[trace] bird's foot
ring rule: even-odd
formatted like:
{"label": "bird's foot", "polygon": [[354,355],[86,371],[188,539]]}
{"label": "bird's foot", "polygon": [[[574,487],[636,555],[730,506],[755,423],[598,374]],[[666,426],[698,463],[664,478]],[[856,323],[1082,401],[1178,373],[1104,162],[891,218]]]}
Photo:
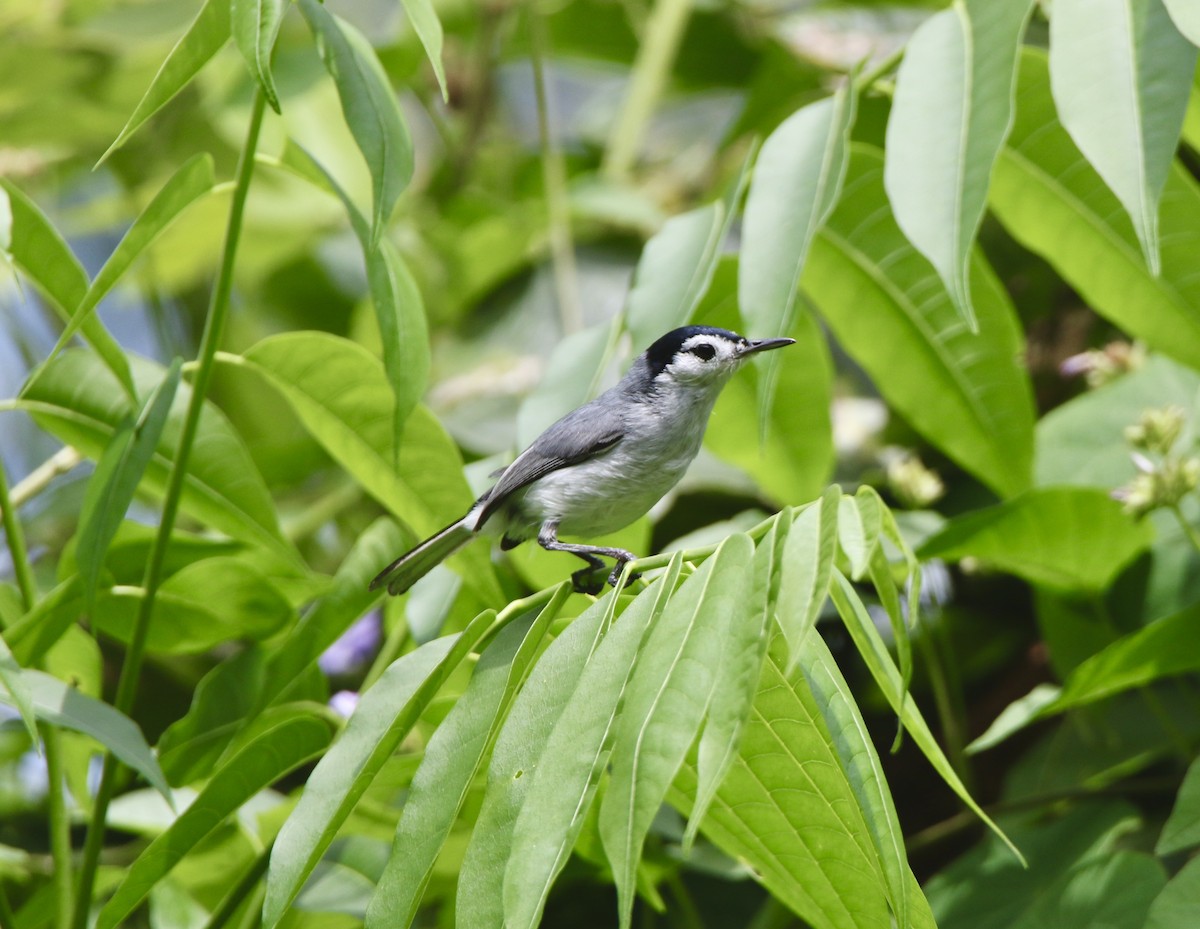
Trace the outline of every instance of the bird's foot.
{"label": "bird's foot", "polygon": [[[627,562],[623,561],[618,561],[615,565],[608,579],[608,584],[615,588],[621,583],[621,576]],[[628,587],[636,581],[640,579],[642,575],[636,572],[630,574],[626,580],[623,586]]]}
{"label": "bird's foot", "polygon": [[571,574],[574,592],[596,596],[603,590],[604,582],[598,573],[596,568],[589,566]]}

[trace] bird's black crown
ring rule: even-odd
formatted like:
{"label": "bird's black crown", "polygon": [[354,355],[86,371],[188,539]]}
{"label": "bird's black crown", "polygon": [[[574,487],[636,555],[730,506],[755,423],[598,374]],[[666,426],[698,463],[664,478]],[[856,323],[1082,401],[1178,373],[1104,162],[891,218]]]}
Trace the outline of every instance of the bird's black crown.
{"label": "bird's black crown", "polygon": [[717,327],[692,325],[675,329],[660,337],[646,350],[645,355],[652,378],[662,372],[670,363],[687,340],[698,335],[710,335],[722,337],[732,342],[740,342],[743,337],[731,331]]}

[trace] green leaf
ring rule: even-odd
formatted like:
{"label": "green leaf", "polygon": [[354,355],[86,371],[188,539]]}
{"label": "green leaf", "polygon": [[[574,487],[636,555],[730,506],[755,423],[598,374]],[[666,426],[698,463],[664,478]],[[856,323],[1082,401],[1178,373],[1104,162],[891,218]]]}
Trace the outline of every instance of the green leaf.
{"label": "green leaf", "polygon": [[[202,411],[181,499],[183,511],[231,537],[275,552],[301,570],[307,571],[293,547],[282,539],[272,499],[242,440],[216,405],[207,402]],[[120,423],[134,414],[132,406],[94,356],[82,350],[68,350],[54,359],[15,405],[27,411],[41,427],[90,457],[99,459]],[[177,449],[191,391],[189,384],[179,386],[167,423],[146,472],[146,484],[157,494],[164,493]],[[146,397],[165,377],[161,365],[131,356],[138,397]]]}
{"label": "green leaf", "polygon": [[614,589],[571,622],[544,652],[528,682],[518,695],[495,744],[488,770],[485,795],[460,869],[455,907],[458,924],[476,929],[503,929],[505,920],[503,906],[506,864],[510,861],[514,828],[534,778],[530,777],[540,765],[548,739],[608,627],[617,594]]}
{"label": "green leaf", "polygon": [[1074,929],[1141,929],[1150,902],[1166,882],[1162,866],[1150,856],[1121,849],[1118,842],[1137,825],[1135,811],[1122,804],[1087,802],[1060,819],[1046,824],[1044,816],[1015,817],[1005,825],[1029,853],[1030,865],[1025,868],[1005,854],[994,839],[983,842],[945,868],[928,882],[925,889],[940,929],[1021,929],[1027,927],[1070,927]]}
{"label": "green leaf", "polygon": [[414,776],[397,830],[389,859],[366,914],[366,929],[411,925],[438,855],[447,839],[489,747],[516,694],[537,657],[548,626],[557,615],[570,589],[562,584],[552,602],[527,621],[514,622],[500,632],[483,653],[467,688],[427,743],[420,767]]}
{"label": "green leaf", "polygon": [[[832,97],[805,106],[788,118],[767,138],[758,157],[746,203],[739,259],[738,301],[751,334],[757,338],[786,335],[792,327],[799,284],[814,238],[829,218],[839,198],[849,162],[850,130],[854,122],[857,99],[853,78]],[[763,420],[772,403],[779,357],[771,353],[762,363],[759,385],[759,405]]]}
{"label": "green leaf", "polygon": [[[0,177],[0,187],[8,196],[12,217],[11,259],[49,298],[55,310],[64,321],[69,322],[75,310],[85,298],[89,288],[89,280],[86,272],[67,244],[36,204],[8,181]],[[103,360],[116,379],[120,388],[130,397],[136,396],[128,361],[123,350],[97,317],[89,316],[82,325],[82,334]]]}
{"label": "green leaf", "polygon": [[[56,726],[83,733],[97,740],[130,768],[140,774],[171,803],[171,792],[156,760],[136,723],[112,707],[88,696],[54,677],[40,671],[25,669],[19,673],[30,697],[35,715],[38,719]],[[0,690],[0,702],[15,705],[7,690]]]}
{"label": "green leaf", "polygon": [[894,803],[878,756],[855,698],[822,637],[814,633],[805,637],[801,645],[799,666],[822,714],[845,774],[854,792],[878,857],[890,903],[898,926],[909,926],[909,874],[903,836]]}
{"label": "green leaf", "polygon": [[[1101,593],[1122,569],[1153,541],[1150,525],[1132,520],[1105,492],[1088,488],[1058,487],[1036,489],[1005,503],[969,513],[951,520],[945,527],[921,546],[920,557],[954,560],[969,556],[1030,581],[1059,589]],[[1082,538],[1087,538],[1087,546],[1079,546]]]}
{"label": "green leaf", "polygon": [[445,680],[475,646],[494,621],[495,613],[486,611],[475,618],[463,633],[435,640],[392,663],[373,686],[362,695],[343,732],[313,770],[298,803],[278,834],[271,856],[262,919],[266,929],[275,928],[362,794],[428,705]]}
{"label": "green leaf", "polygon": [[596,396],[605,361],[619,331],[615,323],[605,322],[566,336],[553,348],[543,375],[537,386],[526,397],[517,412],[517,447],[526,448],[547,428],[559,419]]}
{"label": "green leaf", "polygon": [[113,540],[158,445],[180,380],[182,362],[177,358],[168,370],[167,375],[146,400],[136,422],[130,419],[119,425],[108,446],[97,462],[96,470],[88,483],[80,515],[76,547],[77,564],[84,583],[85,608],[90,613],[98,578],[109,546]]}
{"label": "green leaf", "polygon": [[212,190],[215,185],[212,156],[202,153],[190,159],[172,176],[135,220],[91,283],[84,297],[72,311],[71,318],[46,360],[29,376],[26,389],[66,346],[89,318],[104,297],[137,259],[187,207]]}
{"label": "green leaf", "polygon": [[656,623],[678,579],[682,558],[677,554],[663,576],[634,600],[604,638],[578,676],[578,682],[549,733],[541,756],[531,773],[527,793],[512,825],[511,849],[503,875],[504,925],[510,929],[537,926],[554,879],[565,865],[584,824],[613,748],[613,732],[620,701],[625,693],[647,630]]}
{"label": "green leaf", "polygon": [[1051,19],[1050,76],[1055,105],[1062,125],[1129,214],[1152,275],[1160,274],[1159,233],[1159,201],[1177,147],[1197,59],[1197,50],[1178,33],[1161,0],[1062,0],[1056,3]]}
{"label": "green leaf", "polygon": [[956,0],[950,8],[925,20],[909,40],[898,74],[886,139],[885,186],[899,226],[915,247],[933,264],[963,318],[973,330],[976,326],[969,281],[972,250],[985,209],[991,170],[1011,126],[1018,49],[1034,0]]}
{"label": "green leaf", "polygon": [[449,93],[442,59],[443,31],[432,0],[401,0],[411,24],[419,39],[434,70],[445,103],[449,101]]}
{"label": "green leaf", "polygon": [[229,11],[231,29],[234,40],[246,63],[273,110],[280,113],[280,105],[271,70],[271,55],[287,6],[287,0],[231,0]]}
{"label": "green leaf", "polygon": [[725,206],[718,201],[670,218],[646,244],[639,259],[627,301],[626,321],[633,338],[633,350],[640,353],[663,334],[688,322],[711,282],[725,231]]}
{"label": "green leaf", "polygon": [[730,625],[727,643],[722,653],[707,719],[701,734],[697,755],[697,780],[696,795],[682,843],[685,854],[689,853],[704,817],[735,758],[750,714],[772,632],[772,619],[780,592],[783,559],[790,525],[787,512],[780,514],[757,545],[750,569],[749,588],[746,599],[754,612]]}
{"label": "green leaf", "polygon": [[883,397],[932,443],[1003,496],[1013,495],[1029,487],[1034,417],[1029,379],[1020,363],[1022,337],[1013,306],[982,258],[973,263],[971,293],[980,332],[969,333],[934,269],[910,246],[891,215],[883,188],[881,156],[875,149],[855,144],[842,200],[814,244],[802,282],[841,345],[869,372]]}
{"label": "green leaf", "polygon": [[1000,743],[1038,718],[1046,707],[1052,705],[1061,693],[1061,687],[1051,684],[1039,684],[1022,697],[1009,704],[993,721],[985,732],[970,743],[966,748],[967,754],[972,754],[986,750]]}
{"label": "green leaf", "polygon": [[97,920],[98,929],[111,929],[121,923],[166,874],[226,819],[257,794],[310,758],[318,754],[329,744],[333,732],[326,721],[310,717],[293,717],[266,731],[252,741],[215,772],[191,805],[160,835],[148,846],[126,871],[117,891],[105,905]]}
{"label": "green leaf", "polygon": [[827,596],[839,535],[839,516],[841,489],[837,484],[826,489],[821,499],[793,516],[783,552],[776,619],[788,644],[789,672],[798,660],[803,642],[814,625]]}
{"label": "green leaf", "polygon": [[866,575],[874,554],[879,545],[882,526],[881,504],[877,496],[864,495],[861,487],[855,496],[843,495],[838,503],[837,532],[838,543],[849,562],[853,580],[860,580]]}
{"label": "green leaf", "polygon": [[[323,332],[295,332],[270,337],[250,348],[243,357],[224,355],[222,361],[246,366],[262,375],[290,404],[310,434],[373,496],[423,538],[463,515],[474,499],[461,472],[459,451],[433,415],[419,405],[408,419],[399,450],[399,468],[392,467],[395,459],[392,405],[385,375],[379,361],[358,344]],[[478,546],[462,552],[449,562],[486,603],[503,601],[487,551]]]}
{"label": "green leaf", "polygon": [[0,698],[18,710],[27,732],[33,745],[40,745],[31,693],[27,684],[21,675],[21,669],[3,636],[0,634],[0,690],[3,694]]}
{"label": "green leaf", "polygon": [[[727,854],[750,865],[756,878],[776,898],[812,926],[827,929],[885,929],[890,925],[884,880],[865,818],[813,695],[803,681],[784,675],[788,654],[782,634],[772,639],[750,718],[737,757],[700,829]],[[694,767],[686,761],[676,781],[672,803],[687,811],[696,784]]]}
{"label": "green leaf", "polygon": [[207,0],[193,22],[168,55],[142,98],[116,139],[100,159],[101,164],[134,133],[140,126],[180,92],[224,45],[230,36],[230,0]]}
{"label": "green leaf", "polygon": [[[282,629],[295,616],[290,605],[262,574],[238,557],[215,557],[187,566],[164,581],[155,600],[155,620],[150,627],[145,647],[151,652],[177,654],[201,652],[228,640],[240,638],[265,639]],[[116,587],[98,597],[91,619],[96,627],[106,634],[123,642],[129,642],[144,592],[140,588]]]}
{"label": "green leaf", "polygon": [[299,5],[317,40],[318,50],[336,86],[345,119],[372,177],[371,246],[378,243],[398,198],[411,179],[413,171],[413,149],[408,130],[385,72],[372,46],[354,27],[330,13],[316,0],[299,0]]}
{"label": "green leaf", "polygon": [[[1192,859],[1170,880],[1150,905],[1145,922],[1141,929],[1190,929],[1200,908],[1200,859]],[[1194,24],[1200,36],[1200,19]]]}
{"label": "green leaf", "polygon": [[11,262],[10,250],[12,241],[12,229],[13,221],[11,204],[6,190],[0,187],[0,260],[7,264]]}
{"label": "green leaf", "polygon": [[1177,29],[1195,45],[1200,46],[1200,8],[1188,0],[1164,0],[1167,9]]}
{"label": "green leaf", "polygon": [[909,693],[905,691],[902,677],[860,598],[849,581],[835,568],[830,595],[843,621],[874,680],[918,746],[947,785],[1005,844],[1019,861],[1024,861],[1020,852],[973,799],[943,752]]}
{"label": "green leaf", "polygon": [[[777,389],[763,424],[759,424],[758,384],[765,375],[756,363],[739,372],[721,391],[705,434],[705,445],[714,455],[743,469],[773,501],[786,505],[808,502],[821,492],[833,470],[834,458],[830,412],[833,375],[833,365],[826,336],[812,314],[800,314],[789,333],[798,343],[785,349],[777,373]],[[741,328],[735,311],[736,261],[730,257],[722,261],[710,293],[729,296],[723,312],[702,315],[703,322],[733,329]],[[796,397],[805,397],[805,403],[797,404]],[[765,425],[766,435],[761,434],[760,425]]]}
{"label": "green leaf", "polygon": [[1193,273],[1196,250],[1200,245],[1200,189],[1179,165],[1169,172],[1159,207],[1160,275],[1147,272],[1134,230],[1115,198],[1057,120],[1044,53],[1027,49],[1022,56],[1016,119],[1006,147],[994,171],[989,205],[1004,226],[1020,243],[1048,261],[1094,310],[1138,339],[1196,368],[1200,365],[1200,281]]}
{"label": "green leaf", "polygon": [[1192,848],[1200,844],[1200,757],[1190,764],[1180,786],[1175,803],[1155,846],[1155,853],[1161,856],[1169,855]]}
{"label": "green leaf", "polygon": [[653,819],[698,732],[710,704],[729,624],[744,621],[753,547],[746,536],[740,534],[728,537],[711,557],[682,586],[669,603],[640,654],[616,730],[609,787],[601,805],[599,827],[604,849],[613,868],[622,927],[629,926],[642,846]]}

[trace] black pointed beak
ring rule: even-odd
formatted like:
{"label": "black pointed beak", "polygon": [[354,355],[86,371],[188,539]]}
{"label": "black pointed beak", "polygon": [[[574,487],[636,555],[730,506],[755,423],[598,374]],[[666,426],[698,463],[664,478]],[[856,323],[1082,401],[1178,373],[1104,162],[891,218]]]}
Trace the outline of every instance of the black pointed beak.
{"label": "black pointed beak", "polygon": [[770,339],[749,340],[747,344],[739,349],[739,356],[744,357],[753,354],[780,348],[794,344],[795,340],[791,338],[768,338]]}

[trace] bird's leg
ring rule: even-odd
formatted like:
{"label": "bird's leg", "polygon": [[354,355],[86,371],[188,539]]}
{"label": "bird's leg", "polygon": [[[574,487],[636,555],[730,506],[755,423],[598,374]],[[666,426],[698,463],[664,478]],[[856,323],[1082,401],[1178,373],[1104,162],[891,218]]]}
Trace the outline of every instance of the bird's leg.
{"label": "bird's leg", "polygon": [[[539,543],[545,550],[569,552],[588,562],[589,567],[572,574],[572,581],[577,592],[595,594],[601,590],[604,582],[594,583],[593,576],[605,566],[598,556],[614,558],[616,563],[608,579],[608,583],[615,587],[619,583],[620,575],[625,563],[636,560],[637,555],[622,549],[563,542],[557,538],[558,522],[548,521],[542,525],[538,538]],[[632,583],[640,575],[632,575],[626,583]]]}

